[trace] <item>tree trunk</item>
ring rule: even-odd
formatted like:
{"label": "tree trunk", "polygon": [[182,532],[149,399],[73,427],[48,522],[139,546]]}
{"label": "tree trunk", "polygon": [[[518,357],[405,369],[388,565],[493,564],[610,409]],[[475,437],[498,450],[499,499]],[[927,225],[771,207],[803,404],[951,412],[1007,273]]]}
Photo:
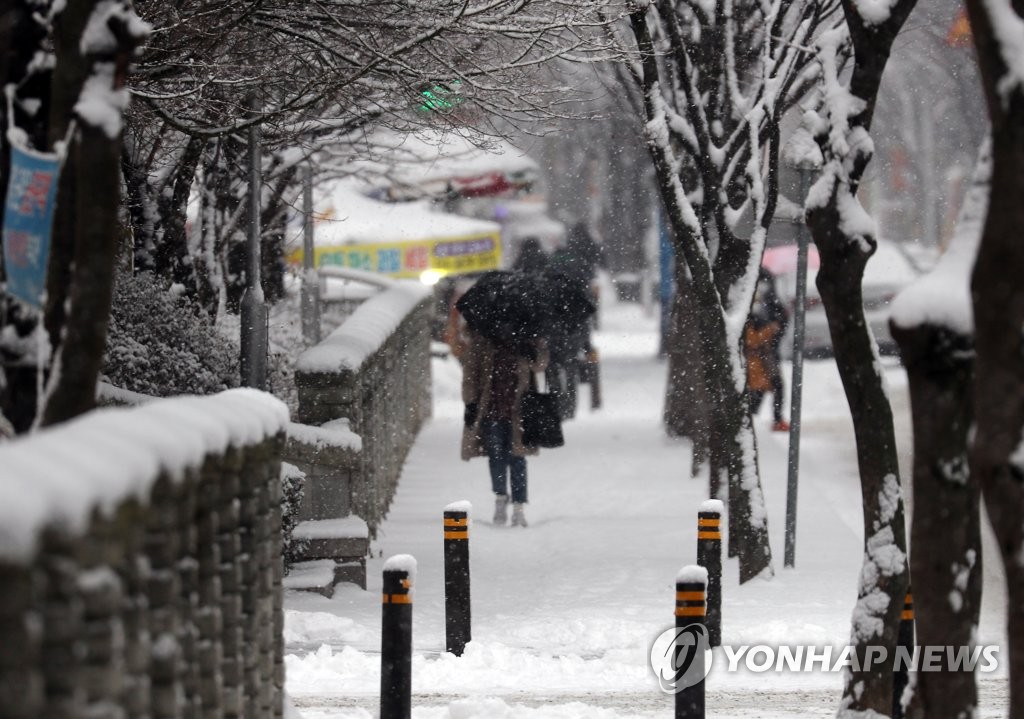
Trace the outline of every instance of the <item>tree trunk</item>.
{"label": "tree trunk", "polygon": [[73,145],[75,175],[72,182],[76,183],[74,272],[69,293],[70,305],[62,340],[54,366],[55,384],[47,400],[42,418],[43,426],[65,421],[86,412],[95,406],[96,384],[101,370],[107,335],[118,247],[119,140],[108,136],[103,129],[81,123],[80,140]]}
{"label": "tree trunk", "polygon": [[1024,547],[1024,444],[1024,364],[1022,360],[1021,329],[1024,325],[1024,293],[1020,284],[1024,273],[1024,246],[1019,239],[1024,222],[1024,96],[1020,81],[1008,82],[1012,75],[1005,64],[1003,48],[995,34],[991,14],[1001,5],[1018,16],[1024,16],[1024,0],[988,3],[977,0],[968,0],[967,5],[992,125],[992,189],[987,216],[972,277],[976,357],[973,403],[976,432],[971,454],[971,474],[980,483],[988,514],[1000,548],[1007,579],[1010,695],[1010,719],[1024,719],[1024,567],[1020,560]]}
{"label": "tree trunk", "polygon": [[[71,262],[64,271],[71,282],[67,292],[68,307],[62,330],[51,341],[59,341],[41,424],[48,425],[68,420],[89,410],[95,405],[95,393],[105,348],[119,239],[118,215],[120,182],[120,128],[106,127],[79,117],[77,138],[72,142],[61,186],[72,190],[73,203],[63,208],[61,261],[71,252]],[[57,56],[54,85],[61,88],[61,106],[70,114],[88,74],[94,71],[93,82],[110,84],[104,91],[115,91],[124,86],[126,69],[139,38],[133,37],[128,18],[110,15],[106,23],[118,42],[109,55],[84,58],[80,53],[84,28],[101,3],[96,0],[71,0],[59,17],[56,42]]]}
{"label": "tree trunk", "polygon": [[[971,339],[929,324],[907,329],[892,325],[892,334],[899,344],[909,380],[914,433],[913,506],[911,570],[918,646],[970,647],[979,617],[982,588],[982,561],[980,537],[979,490],[968,469],[968,435],[972,420],[970,397],[973,369],[973,351]],[[974,671],[945,671],[917,673],[907,717],[915,719],[954,719],[973,715],[978,702]]]}
{"label": "tree trunk", "polygon": [[887,717],[892,710],[892,667],[871,668],[863,664],[868,646],[884,646],[889,657],[895,656],[897,630],[909,579],[906,569],[906,530],[892,413],[880,373],[877,354],[865,319],[861,288],[864,268],[870,254],[859,239],[843,235],[839,209],[836,188],[828,205],[808,212],[809,224],[822,261],[816,281],[826,312],[835,356],[853,421],[863,504],[864,558],[852,630],[852,643],[860,660],[859,669],[847,677],[843,701],[843,707],[852,711],[873,710]]}
{"label": "tree trunk", "polygon": [[[671,315],[668,348],[668,385],[664,415],[664,422],[669,436],[684,437],[690,440],[692,448],[691,476],[696,476],[699,469],[709,459],[709,403],[699,331],[695,320],[697,312],[692,300],[689,281],[685,276],[685,269],[680,262],[676,279],[676,290]],[[710,478],[709,497],[719,497],[720,491],[713,473]]]}
{"label": "tree trunk", "polygon": [[[872,153],[868,139],[880,83],[894,40],[917,0],[894,0],[886,19],[870,21],[861,15],[861,5],[853,0],[841,0],[854,51],[854,61],[847,94],[831,92],[824,99],[829,126],[815,135],[826,163],[817,187],[824,189],[808,207],[807,220],[821,260],[816,282],[827,316],[834,353],[853,421],[863,504],[864,554],[850,640],[859,661],[846,676],[840,715],[872,711],[887,717],[893,709],[893,676],[890,664],[865,664],[869,647],[884,647],[887,657],[894,657],[901,612],[909,583],[905,518],[891,407],[887,396],[874,341],[864,315],[862,285],[865,265],[875,250],[874,238],[864,229],[856,193]],[[841,133],[842,142],[835,142],[834,134]]]}

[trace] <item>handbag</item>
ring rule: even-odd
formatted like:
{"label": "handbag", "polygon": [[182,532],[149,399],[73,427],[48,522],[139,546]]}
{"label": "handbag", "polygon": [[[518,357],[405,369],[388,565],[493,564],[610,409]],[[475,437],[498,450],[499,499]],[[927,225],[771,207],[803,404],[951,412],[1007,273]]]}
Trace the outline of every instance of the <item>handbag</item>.
{"label": "handbag", "polygon": [[565,445],[557,399],[554,394],[539,392],[531,372],[530,385],[521,400],[520,411],[522,423],[522,440],[524,446],[532,448],[555,448]]}

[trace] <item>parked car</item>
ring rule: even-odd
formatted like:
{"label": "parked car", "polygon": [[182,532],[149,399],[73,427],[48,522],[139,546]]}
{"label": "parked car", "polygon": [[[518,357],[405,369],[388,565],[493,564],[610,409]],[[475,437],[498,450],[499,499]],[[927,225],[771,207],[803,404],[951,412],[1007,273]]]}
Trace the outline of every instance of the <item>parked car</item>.
{"label": "parked car", "polygon": [[[898,351],[889,331],[889,305],[898,292],[917,277],[918,271],[898,244],[879,238],[877,250],[866,265],[862,286],[865,314],[881,352],[885,354],[894,354]],[[813,357],[831,356],[832,346],[826,315],[816,285],[816,276],[820,260],[813,243],[809,249],[807,295],[805,321],[805,356]],[[775,275],[778,294],[790,313],[790,321],[781,347],[784,358],[792,355],[793,314],[796,290],[796,245],[782,245],[766,249],[762,264]]]}

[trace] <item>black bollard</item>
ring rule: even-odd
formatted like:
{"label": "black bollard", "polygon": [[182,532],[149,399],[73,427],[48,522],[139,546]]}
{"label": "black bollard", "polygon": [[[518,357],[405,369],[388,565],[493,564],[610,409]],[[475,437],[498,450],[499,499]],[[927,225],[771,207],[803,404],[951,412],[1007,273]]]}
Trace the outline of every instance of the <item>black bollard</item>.
{"label": "black bollard", "polygon": [[[915,622],[912,593],[908,587],[897,635],[897,648],[903,647],[911,657],[914,649],[914,638]],[[909,668],[906,663],[902,663],[899,668],[894,671],[893,682],[893,704],[892,715],[893,719],[902,719],[904,715],[903,708],[901,701],[903,693],[909,682]]]}
{"label": "black bollard", "polygon": [[708,574],[706,597],[706,614],[705,625],[708,631],[710,647],[721,646],[721,578],[722,574],[721,537],[721,518],[724,507],[722,500],[707,500],[701,504],[698,515],[697,530],[697,564],[707,570]]}
{"label": "black bollard", "polygon": [[411,591],[416,568],[416,561],[411,555],[395,555],[386,560],[383,567],[380,719],[409,719],[411,715],[412,598]]}
{"label": "black bollard", "polygon": [[446,651],[458,656],[462,655],[466,644],[471,640],[471,607],[469,549],[469,514],[471,510],[470,502],[455,502],[444,509],[443,517],[445,588]]}
{"label": "black bollard", "polygon": [[677,680],[682,682],[675,695],[675,719],[705,719],[705,654],[707,635],[705,627],[707,573],[704,568],[691,565],[682,568],[677,576],[675,609],[676,629],[676,643],[674,665],[680,674]]}

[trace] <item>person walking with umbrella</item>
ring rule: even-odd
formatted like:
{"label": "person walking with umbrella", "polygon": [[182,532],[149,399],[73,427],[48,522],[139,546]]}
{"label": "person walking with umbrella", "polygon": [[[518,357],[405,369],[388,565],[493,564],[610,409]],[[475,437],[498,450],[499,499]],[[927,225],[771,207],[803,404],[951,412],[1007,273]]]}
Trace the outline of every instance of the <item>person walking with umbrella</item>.
{"label": "person walking with umbrella", "polygon": [[513,526],[527,527],[524,509],[528,496],[526,456],[537,454],[538,450],[524,445],[522,434],[521,402],[524,393],[530,385],[532,372],[543,372],[547,362],[546,351],[539,341],[522,343],[516,349],[496,342],[471,329],[468,350],[464,356],[462,394],[465,405],[462,457],[465,461],[478,456],[487,456],[495,502],[494,523],[503,526],[508,520],[508,504],[511,495]]}
{"label": "person walking with umbrella", "polygon": [[[534,374],[544,372],[548,362],[547,341],[554,317],[593,313],[593,306],[585,296],[575,297],[572,288],[553,282],[543,274],[527,274],[522,272],[492,271],[482,276],[455,304],[469,328],[468,348],[463,358],[463,381],[462,390],[465,412],[461,453],[464,461],[479,456],[487,456],[495,500],[494,523],[502,525],[507,522],[507,507],[510,497],[513,505],[512,524],[526,527],[523,505],[527,502],[526,457],[535,454],[538,447],[558,447],[563,442],[556,407],[550,402],[543,403],[548,412],[539,412],[538,395]],[[545,436],[545,432],[538,433],[538,419],[543,416],[557,424],[553,427],[543,422],[556,436]],[[523,398],[529,392],[530,401],[525,414]],[[528,423],[525,442],[524,437],[524,413]]]}

